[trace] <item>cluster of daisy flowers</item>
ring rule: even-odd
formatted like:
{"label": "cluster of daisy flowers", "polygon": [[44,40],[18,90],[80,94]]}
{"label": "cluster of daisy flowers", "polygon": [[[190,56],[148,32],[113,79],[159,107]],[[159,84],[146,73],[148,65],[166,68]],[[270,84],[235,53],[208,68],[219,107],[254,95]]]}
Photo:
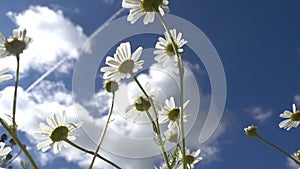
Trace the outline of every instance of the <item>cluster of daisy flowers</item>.
{"label": "cluster of daisy flowers", "polygon": [[[192,152],[187,146],[180,146],[181,142],[184,142],[184,131],[183,122],[187,122],[188,113],[184,112],[187,105],[188,106],[189,100],[183,102],[182,99],[180,105],[176,105],[174,96],[166,99],[164,104],[156,101],[160,89],[153,89],[149,82],[143,87],[136,77],[136,73],[143,68],[144,61],[140,59],[143,51],[143,47],[139,47],[132,52],[131,46],[130,42],[120,43],[113,56],[106,56],[106,66],[99,70],[103,72],[104,86],[107,92],[113,93],[113,99],[115,93],[118,89],[118,85],[122,79],[132,78],[138,85],[142,92],[142,95],[135,95],[133,103],[126,109],[126,118],[136,120],[145,114],[150,119],[154,134],[154,139],[157,143],[164,159],[164,163],[158,168],[192,169],[203,158],[199,156],[200,154],[200,148]],[[159,37],[157,43],[155,44],[154,59],[156,61],[164,67],[168,64],[178,65],[180,71],[183,71],[181,60],[182,47],[188,42],[182,38],[183,34],[175,29],[169,29],[163,19],[164,14],[169,12],[169,0],[122,0],[122,7],[129,9],[128,21],[133,24],[144,15],[143,23],[146,25],[153,22],[157,14],[166,29],[164,37]],[[80,150],[90,154],[96,156],[117,168],[121,168],[97,153],[97,149],[95,152],[87,150],[73,143],[77,136],[72,132],[81,126],[81,122],[73,123],[66,122],[66,112],[62,110],[62,113],[55,113],[49,116],[46,120],[47,123],[39,123],[39,129],[34,135],[45,139],[37,144],[37,149],[46,152],[52,147],[55,154],[60,152],[63,147],[72,146]],[[14,145],[18,145],[25,154],[34,168],[38,168],[31,156],[27,151],[26,148],[19,139],[17,133],[17,125],[15,121],[16,112],[15,112],[19,72],[19,62],[20,56],[32,41],[30,37],[26,36],[26,29],[13,30],[13,36],[7,38],[0,32],[0,58],[11,56],[15,56],[17,60],[17,66],[15,82],[15,90],[12,119],[12,127],[0,119],[1,124],[9,133],[13,137]],[[0,160],[10,161],[9,156],[12,149],[4,143],[5,139],[1,137],[0,144]],[[0,83],[14,78],[11,74],[7,74],[9,68],[4,68],[0,70]],[[167,142],[174,144],[174,148],[168,152],[163,148]],[[295,123],[288,122],[281,124],[287,128],[296,127]],[[168,129],[161,131],[163,125]],[[183,80],[183,72],[180,76]],[[93,165],[93,160],[90,166],[90,169]],[[100,140],[98,147],[102,144]],[[284,117],[289,115],[287,112]]]}
{"label": "cluster of daisy flowers", "polygon": [[[297,110],[296,105],[297,104],[292,104],[292,111],[288,110],[284,110],[283,113],[282,113],[278,116],[285,119],[279,123],[278,127],[288,131],[292,129],[293,128],[297,128],[300,123],[300,110]],[[257,138],[273,148],[277,150],[281,153],[285,155],[293,161],[300,167],[300,150],[298,150],[292,155],[286,152],[282,149],[276,146],[272,143],[268,141],[258,134],[257,128],[258,127],[251,125],[243,129],[245,133],[248,137],[253,137]]]}

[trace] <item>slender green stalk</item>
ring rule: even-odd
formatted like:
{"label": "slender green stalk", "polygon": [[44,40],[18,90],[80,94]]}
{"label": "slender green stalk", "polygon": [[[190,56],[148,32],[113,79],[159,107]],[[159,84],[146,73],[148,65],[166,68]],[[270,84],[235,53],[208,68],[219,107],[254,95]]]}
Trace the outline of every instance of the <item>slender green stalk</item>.
{"label": "slender green stalk", "polygon": [[169,169],[171,169],[171,166],[170,166],[168,157],[164,147],[163,142],[161,135],[161,133],[158,121],[158,114],[152,99],[147,93],[142,86],[136,77],[137,76],[133,76],[133,78],[138,85],[139,87],[150,102],[152,107],[153,107],[155,113],[156,119],[156,125],[153,119],[148,111],[146,112],[149,119],[150,119],[153,126],[154,131],[157,135],[158,136],[158,140],[162,155],[165,161],[168,168]]}
{"label": "slender green stalk", "polygon": [[178,66],[180,78],[180,126],[182,138],[182,156],[184,157],[183,160],[182,159],[184,169],[187,169],[187,165],[185,157],[186,156],[186,152],[185,147],[186,149],[185,142],[184,126],[183,113],[183,85],[184,69],[181,57],[178,52],[175,45],[176,45],[174,40],[167,25],[165,21],[160,13],[161,12],[157,12],[157,14],[159,17],[161,21],[164,28],[168,34],[171,40],[172,44],[173,50],[178,59]]}
{"label": "slender green stalk", "polygon": [[8,133],[19,147],[23,152],[30,162],[31,164],[34,169],[38,169],[38,167],[33,159],[23,144],[22,144],[14,130],[15,129],[11,130],[11,129],[7,123],[5,122],[4,121],[4,120],[0,118],[0,122],[1,124]]}
{"label": "slender green stalk", "polygon": [[16,122],[15,118],[16,120],[16,111],[17,95],[17,91],[19,79],[19,69],[20,65],[19,67],[20,61],[19,54],[17,54],[16,57],[17,63],[16,76],[15,80],[15,84],[13,103],[13,110],[12,115],[13,129],[15,134],[16,132],[17,126]]}
{"label": "slender green stalk", "polygon": [[93,157],[91,164],[90,164],[88,169],[92,169],[94,162],[97,156],[99,150],[104,139],[108,126],[111,117],[114,104],[115,92],[113,92],[113,95],[110,109],[108,114],[108,118],[105,126],[102,132],[101,136],[99,140],[99,142]]}
{"label": "slender green stalk", "polygon": [[256,137],[263,142],[275,149],[281,153],[285,155],[295,162],[297,164],[300,166],[300,162],[293,157],[289,154],[277,146],[271,143],[259,135],[257,134],[254,136]]}
{"label": "slender green stalk", "polygon": [[[67,142],[67,143],[76,148],[86,153],[93,155],[96,153],[92,151],[90,151],[77,145],[71,141],[67,139],[62,140],[66,142]],[[120,167],[116,164],[112,162],[104,157],[98,154],[96,154],[97,157],[113,166],[118,169],[121,169],[121,167]]]}

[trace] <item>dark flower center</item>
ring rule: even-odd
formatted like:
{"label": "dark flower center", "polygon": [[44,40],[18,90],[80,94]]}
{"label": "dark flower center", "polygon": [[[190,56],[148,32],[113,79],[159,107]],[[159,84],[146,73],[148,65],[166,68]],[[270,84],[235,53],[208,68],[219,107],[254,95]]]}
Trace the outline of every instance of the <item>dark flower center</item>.
{"label": "dark flower center", "polygon": [[56,142],[61,141],[67,138],[69,130],[66,126],[59,126],[58,128],[57,126],[51,134],[50,137],[53,142]]}
{"label": "dark flower center", "polygon": [[5,45],[6,51],[14,55],[16,55],[22,53],[23,51],[26,47],[26,43],[23,41],[21,41],[16,38],[15,37],[12,41],[8,42],[5,43]]}
{"label": "dark flower center", "polygon": [[133,73],[134,65],[134,61],[130,59],[123,61],[119,66],[118,71],[119,69],[119,72],[127,74],[127,73],[131,74]]}
{"label": "dark flower center", "polygon": [[188,165],[189,163],[190,165],[193,164],[194,160],[195,162],[195,157],[191,155],[187,155],[186,154],[185,159]]}
{"label": "dark flower center", "polygon": [[136,110],[138,111],[145,112],[143,111],[148,111],[150,109],[151,105],[150,101],[147,100],[141,96],[139,99],[140,99],[140,103],[135,103]]}
{"label": "dark flower center", "polygon": [[141,5],[143,10],[146,12],[159,12],[158,8],[163,2],[163,0],[143,0]]}
{"label": "dark flower center", "polygon": [[[170,42],[166,47],[166,49],[165,49],[168,56],[174,56],[175,54],[175,52],[172,44]],[[178,51],[178,46],[176,43],[174,46],[176,51]]]}
{"label": "dark flower center", "polygon": [[293,121],[300,121],[300,110],[298,110],[293,114],[292,114],[290,118],[292,122]]}
{"label": "dark flower center", "polygon": [[168,119],[171,121],[176,121],[177,117],[178,118],[180,110],[177,108],[173,108],[175,109],[170,110],[167,115],[168,115]]}

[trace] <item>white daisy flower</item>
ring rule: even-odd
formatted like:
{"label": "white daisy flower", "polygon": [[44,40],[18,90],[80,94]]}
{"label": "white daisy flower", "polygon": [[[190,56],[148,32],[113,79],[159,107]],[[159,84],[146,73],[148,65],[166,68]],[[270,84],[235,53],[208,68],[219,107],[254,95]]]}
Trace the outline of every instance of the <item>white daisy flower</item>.
{"label": "white daisy flower", "polygon": [[[185,159],[187,164],[188,167],[189,165],[189,169],[190,169],[194,168],[194,164],[198,163],[198,162],[204,158],[200,157],[199,156],[199,155],[201,151],[199,148],[198,150],[193,152],[194,153],[190,153],[190,150],[188,149],[186,149]],[[184,167],[183,168],[183,164],[181,161],[181,163],[177,169],[183,169]],[[182,162],[183,158],[183,157],[181,152],[180,151],[179,160],[180,158]]]}
{"label": "white daisy flower", "polygon": [[[168,98],[165,102],[165,105],[161,112],[159,116],[159,123],[164,123],[169,121],[168,128],[173,128],[176,123],[176,122],[179,117],[180,113],[180,107],[176,107],[175,102],[173,97],[171,97],[168,101]],[[186,119],[186,117],[187,117],[184,111],[183,114],[184,122],[188,121]],[[185,109],[185,108],[189,102],[189,100],[183,104],[183,109]]]}
{"label": "white daisy flower", "polygon": [[5,143],[4,142],[0,142],[0,157],[6,156],[8,154],[12,151],[11,147],[5,147]]}
{"label": "white daisy flower", "polygon": [[294,103],[292,106],[293,112],[291,112],[287,110],[285,110],[281,115],[280,113],[280,117],[284,118],[288,118],[287,119],[279,123],[279,127],[282,128],[287,129],[285,130],[289,130],[293,127],[296,128],[300,123],[300,110],[296,110],[296,106]]}
{"label": "white daisy flower", "polygon": [[169,7],[167,6],[169,2],[168,0],[123,0],[122,3],[122,7],[130,9],[130,12],[126,20],[133,24],[142,16],[145,15],[143,22],[145,25],[149,23],[154,22],[155,14],[157,12],[159,12],[162,16],[166,13],[165,12],[169,13]]}
{"label": "white daisy flower", "polygon": [[1,58],[12,55],[18,55],[23,52],[23,50],[27,49],[28,45],[28,44],[32,42],[32,40],[31,38],[26,36],[26,30],[24,29],[20,30],[14,29],[13,32],[13,36],[11,36],[8,40],[1,32],[0,35],[0,40],[1,38],[0,47],[0,58]]}
{"label": "white daisy flower", "polygon": [[[156,55],[154,59],[159,63],[160,63],[165,66],[169,59],[173,59],[175,63],[175,65],[178,61],[178,59],[173,48],[172,41],[168,33],[166,31],[165,33],[165,39],[161,37],[159,37],[158,41],[155,46],[156,50],[154,52],[155,56]],[[183,51],[182,47],[188,42],[186,40],[182,39],[182,34],[180,31],[177,36],[176,29],[171,29],[173,30],[170,30],[171,35],[175,43],[175,50],[176,48],[178,53],[184,52]]]}
{"label": "white daisy flower", "polygon": [[48,139],[37,144],[37,149],[42,151],[43,152],[47,151],[52,145],[53,147],[53,151],[55,154],[59,152],[62,148],[62,146],[67,147],[70,145],[68,143],[63,140],[67,139],[73,142],[76,138],[74,134],[72,134],[72,130],[73,130],[80,127],[82,123],[74,123],[76,124],[71,123],[67,124],[66,119],[66,114],[64,110],[61,117],[58,113],[53,114],[47,118],[47,121],[48,125],[41,123],[39,125],[39,132],[34,135],[42,137],[48,137]]}
{"label": "white daisy flower", "polygon": [[127,43],[121,43],[119,47],[117,49],[115,55],[114,53],[114,58],[109,56],[106,59],[106,64],[109,66],[105,67],[101,67],[101,72],[104,72],[103,78],[106,79],[115,80],[117,81],[124,78],[129,78],[136,72],[140,69],[141,69],[144,62],[143,60],[138,61],[139,58],[142,52],[143,47],[139,47],[132,55],[131,52],[131,46],[129,42],[125,42]]}
{"label": "white daisy flower", "polygon": [[[154,110],[150,102],[147,97],[143,94],[144,95],[137,95],[133,97],[134,101],[134,103],[128,107],[127,106],[126,113],[126,118],[135,121],[139,119],[142,116],[143,112],[149,111],[150,114],[153,119],[154,119]],[[145,86],[145,90],[146,92],[152,100],[157,111],[159,111],[160,110],[162,106],[160,102],[155,101],[157,96],[160,91],[160,89],[159,88],[153,89],[148,81]]]}
{"label": "white daisy flower", "polygon": [[168,128],[164,133],[165,139],[170,142],[177,143],[179,139],[179,129],[178,127],[174,127],[172,128]]}

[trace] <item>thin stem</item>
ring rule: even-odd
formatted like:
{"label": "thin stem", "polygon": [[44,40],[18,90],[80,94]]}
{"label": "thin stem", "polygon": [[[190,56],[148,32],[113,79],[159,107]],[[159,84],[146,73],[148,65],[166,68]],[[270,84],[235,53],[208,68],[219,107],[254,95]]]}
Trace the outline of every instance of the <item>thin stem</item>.
{"label": "thin stem", "polygon": [[[86,153],[93,155],[95,154],[93,151],[90,151],[77,145],[71,141],[67,139],[62,140],[68,143],[74,147]],[[118,169],[121,169],[121,167],[120,167],[116,164],[110,161],[104,157],[98,154],[95,155],[102,160],[108,163]]]}
{"label": "thin stem", "polygon": [[113,92],[113,95],[110,109],[108,114],[108,118],[105,126],[103,130],[100,138],[99,141],[98,145],[95,152],[91,163],[89,167],[89,169],[92,169],[94,162],[97,156],[99,150],[104,139],[108,126],[111,117],[114,104],[115,92]]}
{"label": "thin stem", "polygon": [[[158,15],[161,21],[164,28],[168,34],[171,40],[172,45],[173,49],[174,52],[178,59],[178,66],[180,78],[180,126],[182,138],[182,156],[185,157],[186,156],[186,152],[184,128],[183,110],[183,85],[184,69],[181,57],[178,52],[176,48],[176,45],[174,40],[167,25],[165,21],[160,13],[161,12],[156,12]],[[183,161],[183,169],[187,169],[187,165],[186,160],[187,159],[183,158],[182,163]]]}
{"label": "thin stem", "polygon": [[262,141],[268,145],[272,147],[283,154],[290,158],[292,160],[297,164],[300,166],[300,162],[293,157],[289,154],[277,146],[271,143],[259,135],[257,133],[255,136]]}
{"label": "thin stem", "polygon": [[15,142],[24,153],[30,162],[32,166],[34,169],[38,169],[38,167],[33,159],[25,147],[21,142],[18,137],[17,134],[16,135],[14,128],[12,131],[11,129],[5,121],[4,123],[4,120],[0,118],[0,122],[1,124],[9,134]]}
{"label": "thin stem", "polygon": [[13,103],[13,109],[12,116],[13,128],[15,134],[16,132],[17,125],[16,122],[16,111],[17,95],[17,91],[19,79],[19,63],[20,61],[19,54],[16,54],[17,66],[16,73],[15,84]]}
{"label": "thin stem", "polygon": [[150,102],[153,109],[155,113],[156,119],[156,125],[155,123],[149,112],[150,111],[146,111],[148,117],[151,121],[154,131],[157,135],[159,140],[159,144],[161,151],[163,157],[165,161],[168,168],[169,169],[171,169],[171,166],[170,166],[168,157],[163,145],[163,141],[161,135],[161,133],[158,120],[158,114],[152,99],[147,93],[142,86],[136,77],[137,76],[132,75],[133,77],[133,78],[138,85],[139,87]]}

